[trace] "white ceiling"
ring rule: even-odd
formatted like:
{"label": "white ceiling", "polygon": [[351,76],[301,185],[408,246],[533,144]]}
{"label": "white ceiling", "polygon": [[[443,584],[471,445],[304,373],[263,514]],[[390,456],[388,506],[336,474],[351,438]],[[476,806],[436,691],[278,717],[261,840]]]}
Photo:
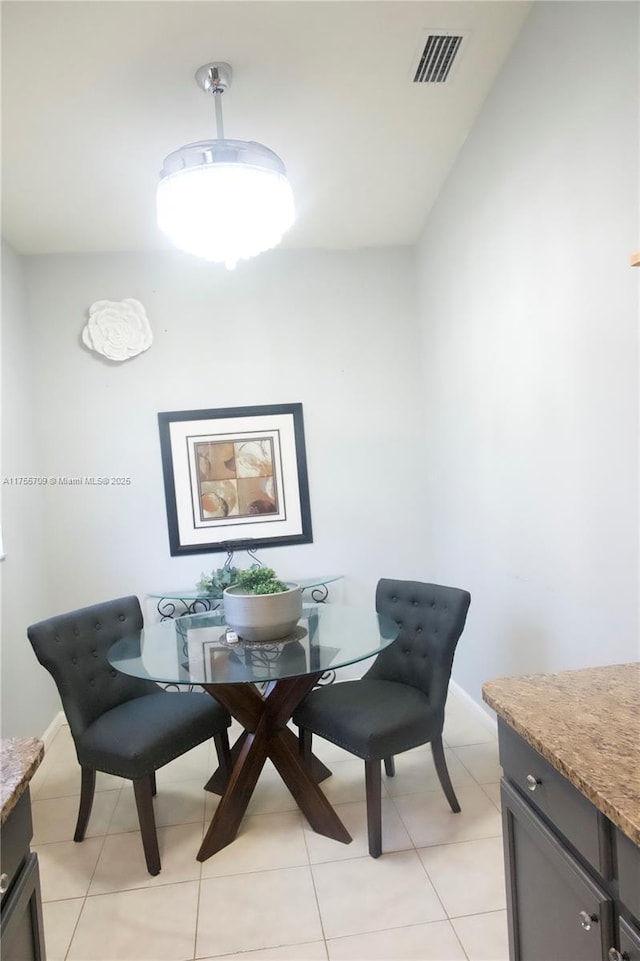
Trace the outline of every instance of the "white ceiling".
{"label": "white ceiling", "polygon": [[[168,247],[155,223],[155,188],[163,157],[182,144],[215,136],[213,101],[198,89],[192,75],[201,64],[224,59],[234,66],[234,83],[223,99],[226,137],[264,142],[284,159],[296,199],[297,221],[283,244],[292,247],[345,248],[413,243],[418,238],[430,208],[529,11],[530,3],[399,0],[170,0],[133,2],[78,0],[2,1],[2,223],[4,236],[21,253],[154,250]],[[464,32],[465,40],[450,79],[443,85],[412,84],[413,72],[428,32]]]}

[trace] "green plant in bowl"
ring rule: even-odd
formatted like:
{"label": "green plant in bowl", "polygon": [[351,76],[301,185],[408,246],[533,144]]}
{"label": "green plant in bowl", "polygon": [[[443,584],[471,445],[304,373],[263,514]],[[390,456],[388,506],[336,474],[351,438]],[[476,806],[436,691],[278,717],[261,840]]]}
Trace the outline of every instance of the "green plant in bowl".
{"label": "green plant in bowl", "polygon": [[239,572],[236,583],[225,589],[223,595],[225,618],[227,625],[234,630],[241,639],[248,641],[271,641],[286,637],[293,631],[302,613],[302,590],[299,584],[286,583],[279,579],[271,568],[253,567]]}
{"label": "green plant in bowl", "polygon": [[288,590],[288,585],[278,578],[274,570],[271,568],[260,566],[255,566],[238,572],[234,585],[240,588],[247,593],[259,595],[282,593]]}
{"label": "green plant in bowl", "polygon": [[223,566],[225,567],[215,569],[209,574],[202,573],[201,577],[196,586],[200,593],[209,595],[218,598],[222,597],[224,589],[237,582],[238,577],[241,572],[238,568],[231,566]]}

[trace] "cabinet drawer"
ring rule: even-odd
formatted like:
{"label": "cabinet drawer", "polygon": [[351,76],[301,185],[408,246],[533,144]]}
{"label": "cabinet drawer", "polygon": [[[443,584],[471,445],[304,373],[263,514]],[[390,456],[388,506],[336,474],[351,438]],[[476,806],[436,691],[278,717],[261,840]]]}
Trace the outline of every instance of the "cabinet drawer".
{"label": "cabinet drawer", "polygon": [[640,920],[640,849],[628,837],[617,829],[616,834],[616,846],[618,870],[619,892],[620,901],[636,918]]}
{"label": "cabinet drawer", "polygon": [[5,898],[23,861],[29,853],[29,846],[33,831],[32,827],[30,797],[30,792],[26,790],[2,826],[1,833],[0,858],[0,872],[4,876],[2,887],[6,890],[1,899]]}
{"label": "cabinet drawer", "polygon": [[536,751],[508,726],[499,720],[499,737],[500,757],[505,779],[514,784],[532,806],[554,826],[554,830],[559,831],[579,855],[603,877],[609,877],[611,872],[604,833],[604,821],[595,807]]}

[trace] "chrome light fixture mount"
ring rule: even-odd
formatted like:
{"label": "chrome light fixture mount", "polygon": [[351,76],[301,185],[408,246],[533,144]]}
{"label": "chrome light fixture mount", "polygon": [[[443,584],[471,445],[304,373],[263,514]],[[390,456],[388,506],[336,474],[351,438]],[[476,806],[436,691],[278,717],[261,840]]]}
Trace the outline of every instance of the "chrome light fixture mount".
{"label": "chrome light fixture mount", "polygon": [[282,160],[272,150],[257,142],[225,139],[222,112],[222,96],[231,85],[233,68],[225,62],[213,62],[200,67],[195,74],[196,81],[204,92],[214,96],[217,134],[216,139],[195,142],[180,147],[165,158],[160,175],[157,197],[158,224],[181,250],[214,262],[224,262],[230,269],[241,259],[246,259],[277,245],[294,220],[293,196]]}

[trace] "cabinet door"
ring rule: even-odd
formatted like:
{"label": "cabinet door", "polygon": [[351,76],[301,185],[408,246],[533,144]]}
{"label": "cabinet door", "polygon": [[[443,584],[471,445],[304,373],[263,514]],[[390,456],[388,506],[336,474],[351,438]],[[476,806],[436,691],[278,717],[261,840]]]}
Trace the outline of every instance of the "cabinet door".
{"label": "cabinet door", "polygon": [[510,956],[513,961],[601,961],[605,958],[612,943],[613,921],[613,905],[611,899],[563,846],[562,841],[548,828],[520,795],[503,780],[501,787],[502,798],[509,923]]}
{"label": "cabinet door", "polygon": [[640,919],[640,847],[635,844],[619,830],[616,830],[616,848],[618,869],[619,891],[619,898],[623,905],[636,919]]}
{"label": "cabinet door", "polygon": [[2,916],[0,924],[0,955],[4,961],[45,961],[45,949],[37,855],[31,852],[28,856],[11,892],[3,904]]}
{"label": "cabinet door", "polygon": [[[640,961],[640,932],[638,932],[622,918],[619,919],[620,949],[620,957],[625,961]],[[617,961],[615,953],[612,952],[609,957]]]}

